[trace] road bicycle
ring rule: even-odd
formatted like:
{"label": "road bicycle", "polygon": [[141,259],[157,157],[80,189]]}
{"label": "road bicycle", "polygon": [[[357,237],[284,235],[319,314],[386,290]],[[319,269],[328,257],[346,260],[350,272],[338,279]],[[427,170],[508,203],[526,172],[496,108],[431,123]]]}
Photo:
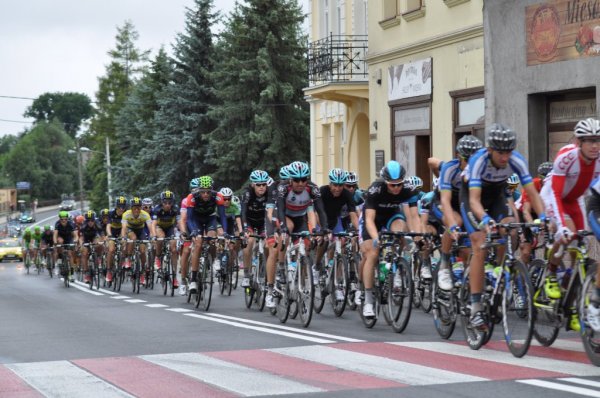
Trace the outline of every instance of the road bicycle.
{"label": "road bicycle", "polygon": [[242,238],[231,236],[224,240],[217,251],[220,252],[220,262],[221,266],[219,271],[217,271],[217,278],[219,285],[220,294],[224,295],[226,291],[230,297],[234,284],[234,279],[238,277],[235,271],[237,264],[237,255],[234,255],[235,251],[231,247],[231,245],[236,245]]}
{"label": "road bicycle", "polygon": [[176,238],[156,238],[156,241],[163,242],[162,249],[162,253],[157,254],[161,260],[161,268],[157,272],[156,283],[160,283],[164,296],[170,291],[170,295],[174,297],[175,287],[174,283],[176,279],[176,276],[173,270],[171,247],[170,242]]}
{"label": "road bicycle", "polygon": [[61,277],[62,277],[65,287],[69,288],[72,277],[73,271],[72,266],[70,260],[70,252],[75,250],[76,244],[71,243],[69,244],[65,244],[55,245],[55,249],[63,248],[62,255],[62,260],[59,267]]}
{"label": "road bicycle", "polygon": [[264,252],[265,236],[253,234],[250,234],[249,237],[255,238],[255,243],[253,247],[251,262],[251,269],[250,286],[246,287],[244,292],[245,304],[249,310],[254,305],[259,311],[263,311],[265,306],[267,289],[266,278],[266,261]]}
{"label": "road bicycle", "polygon": [[[194,295],[195,308],[200,308],[201,304],[203,310],[208,311],[211,303],[213,283],[213,271],[212,269],[213,257],[210,250],[214,247],[214,241],[218,239],[217,237],[203,236],[202,241],[201,252],[199,258],[199,265],[196,279],[197,285],[197,289],[194,293],[190,290],[188,293],[188,301],[189,303]],[[193,245],[198,244],[195,240],[192,244],[192,253],[194,249]]]}

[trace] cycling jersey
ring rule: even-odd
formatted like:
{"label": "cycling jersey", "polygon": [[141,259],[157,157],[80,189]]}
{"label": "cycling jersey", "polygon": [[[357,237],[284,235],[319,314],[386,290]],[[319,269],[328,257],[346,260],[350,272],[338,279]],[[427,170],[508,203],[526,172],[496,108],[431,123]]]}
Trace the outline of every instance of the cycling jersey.
{"label": "cycling jersey", "polygon": [[44,231],[42,235],[42,242],[49,246],[53,246],[53,231],[49,230],[48,231]]}
{"label": "cycling jersey", "polygon": [[364,209],[371,209],[376,211],[375,220],[375,224],[378,230],[386,226],[390,219],[398,217],[405,220],[403,212],[403,205],[406,204],[410,207],[416,207],[418,203],[418,191],[409,188],[405,186],[395,195],[388,191],[386,182],[382,181],[376,181],[369,187]]}
{"label": "cycling jersey", "polygon": [[462,183],[462,173],[463,171],[460,167],[462,162],[458,159],[453,159],[443,163],[440,169],[439,180],[439,189],[436,193],[436,202],[439,202],[441,197],[441,191],[451,191],[451,206],[454,210],[459,211],[459,194]]}
{"label": "cycling jersey", "polygon": [[130,229],[143,229],[147,222],[151,220],[149,213],[143,210],[142,209],[137,217],[133,214],[131,209],[124,212],[122,218],[122,222]]}
{"label": "cycling jersey", "polygon": [[113,236],[119,235],[122,227],[122,219],[124,212],[120,215],[117,213],[117,209],[115,208],[109,212],[109,223],[111,226]]}
{"label": "cycling jersey", "polygon": [[188,195],[186,207],[188,228],[191,232],[207,230],[207,231],[216,229],[216,220],[217,212],[220,219],[220,223],[223,229],[227,231],[227,218],[225,214],[225,207],[217,202],[222,203],[222,195],[215,191],[212,191],[210,198],[206,201],[199,198],[195,198],[192,193]]}
{"label": "cycling jersey", "polygon": [[84,243],[92,243],[96,237],[101,236],[102,228],[99,222],[95,221],[91,226],[86,222],[80,229],[79,232],[79,236],[83,238]]}
{"label": "cycling jersey", "polygon": [[241,205],[241,216],[242,224],[245,228],[249,226],[255,228],[263,229],[265,222],[266,209],[268,198],[268,191],[262,196],[258,197],[256,194],[254,188],[248,186],[242,194]]}
{"label": "cycling jersey", "polygon": [[[339,197],[334,197],[328,184],[320,187],[320,193],[323,204],[327,222],[327,229],[334,230],[342,213],[342,208],[345,206],[348,212],[356,212],[356,206],[354,200],[353,195],[350,191],[343,189]],[[324,225],[325,224],[322,219],[320,224]]]}
{"label": "cycling jersey", "polygon": [[58,236],[63,239],[64,243],[71,243],[73,236],[73,232],[77,230],[77,228],[74,222],[70,220],[65,224],[61,224],[60,220],[55,223],[54,230],[57,231]]}
{"label": "cycling jersey", "polygon": [[565,213],[572,218],[577,229],[585,229],[585,224],[583,196],[593,180],[600,175],[600,160],[596,159],[586,164],[580,153],[580,148],[571,144],[560,150],[553,164],[551,176],[546,179],[542,188],[541,195],[545,203],[548,216],[552,217],[559,228],[565,226]]}
{"label": "cycling jersey", "polygon": [[321,221],[327,219],[323,206],[320,190],[314,183],[308,182],[305,188],[300,192],[295,192],[290,183],[285,183],[278,186],[277,206],[278,220],[285,220],[285,216],[296,219],[305,217],[310,206],[314,206]]}
{"label": "cycling jersey", "polygon": [[[278,192],[278,188],[280,185],[287,184],[287,182],[283,181],[281,181],[277,183],[273,183],[270,187],[267,188],[267,195],[268,197],[266,207],[267,209],[272,208],[276,208],[277,202]],[[276,217],[276,214],[273,214],[274,217]]]}
{"label": "cycling jersey", "polygon": [[491,188],[504,188],[506,185],[506,180],[514,173],[516,173],[523,187],[532,183],[532,178],[528,170],[528,164],[521,154],[516,151],[512,151],[506,168],[497,168],[493,165],[487,148],[482,148],[470,157],[468,164],[463,173],[463,175],[468,184],[469,189],[476,188],[480,188],[484,189]]}
{"label": "cycling jersey", "polygon": [[175,204],[171,205],[171,208],[168,212],[164,209],[162,203],[155,206],[152,212],[152,219],[156,221],[156,225],[162,229],[162,230],[166,230],[172,227],[176,224],[179,213],[179,207]]}

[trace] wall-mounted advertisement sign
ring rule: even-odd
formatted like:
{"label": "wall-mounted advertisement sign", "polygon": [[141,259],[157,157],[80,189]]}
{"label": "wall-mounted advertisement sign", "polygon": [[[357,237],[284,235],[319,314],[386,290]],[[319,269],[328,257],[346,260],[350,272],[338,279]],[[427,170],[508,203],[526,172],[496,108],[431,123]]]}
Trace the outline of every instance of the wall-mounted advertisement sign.
{"label": "wall-mounted advertisement sign", "polygon": [[564,0],[550,0],[545,2],[526,7],[527,57],[528,66],[600,55],[600,1]]}
{"label": "wall-mounted advertisement sign", "polygon": [[388,68],[388,101],[391,101],[432,94],[432,57],[427,59],[411,62],[404,64],[392,66]]}

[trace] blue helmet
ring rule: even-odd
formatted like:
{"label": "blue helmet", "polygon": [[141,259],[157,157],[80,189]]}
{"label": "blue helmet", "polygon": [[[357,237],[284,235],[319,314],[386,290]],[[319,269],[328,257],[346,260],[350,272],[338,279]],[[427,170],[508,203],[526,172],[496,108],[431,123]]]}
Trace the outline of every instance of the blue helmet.
{"label": "blue helmet", "polygon": [[406,171],[402,165],[398,162],[394,160],[390,160],[386,165],[381,171],[381,176],[385,181],[398,180],[403,180],[405,176]]}
{"label": "blue helmet", "polygon": [[286,180],[290,178],[289,170],[288,169],[288,165],[284,165],[286,166],[282,166],[279,171],[279,178],[282,180]]}
{"label": "blue helmet", "polygon": [[340,168],[335,168],[330,170],[328,175],[329,179],[329,182],[333,184],[344,184],[347,180],[348,176],[348,172]]}
{"label": "blue helmet", "polygon": [[255,170],[251,172],[250,177],[250,181],[253,183],[265,183],[268,181],[269,177],[268,173],[266,171],[260,170]]}
{"label": "blue helmet", "polygon": [[308,164],[304,162],[298,161],[293,161],[288,167],[289,174],[290,178],[305,178],[309,176],[310,174],[310,168]]}
{"label": "blue helmet", "polygon": [[200,179],[198,178],[193,178],[189,183],[189,187],[190,191],[192,189],[199,188],[200,183]]}

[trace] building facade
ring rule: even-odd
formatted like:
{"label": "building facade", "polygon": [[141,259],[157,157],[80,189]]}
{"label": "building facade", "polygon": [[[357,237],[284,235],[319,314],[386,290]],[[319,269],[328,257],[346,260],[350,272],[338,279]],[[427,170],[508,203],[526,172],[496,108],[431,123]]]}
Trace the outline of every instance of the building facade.
{"label": "building facade", "polygon": [[514,0],[492,1],[487,0],[484,9],[486,84],[486,123],[498,121],[512,127],[518,134],[518,150],[528,157],[532,171],[541,162],[553,159],[558,149],[571,140],[573,128],[578,120],[588,117],[598,118],[598,91],[600,84],[600,3],[576,0]]}
{"label": "building facade", "polygon": [[308,56],[309,86],[305,90],[306,98],[310,105],[311,163],[313,181],[319,184],[326,184],[329,169],[339,167],[357,172],[359,176],[361,185],[368,184],[367,180],[370,172],[368,71],[366,62],[368,13],[367,0],[309,0],[309,52]]}
{"label": "building facade", "polygon": [[447,159],[453,157],[455,143],[463,134],[475,134],[483,136],[485,107],[484,102],[484,69],[483,0],[381,0],[369,2],[368,13],[369,50],[367,59],[369,72],[370,179],[374,178],[382,166],[391,159],[397,160],[406,167],[409,175],[421,175],[427,187],[432,178],[427,166],[427,159],[431,156]]}

